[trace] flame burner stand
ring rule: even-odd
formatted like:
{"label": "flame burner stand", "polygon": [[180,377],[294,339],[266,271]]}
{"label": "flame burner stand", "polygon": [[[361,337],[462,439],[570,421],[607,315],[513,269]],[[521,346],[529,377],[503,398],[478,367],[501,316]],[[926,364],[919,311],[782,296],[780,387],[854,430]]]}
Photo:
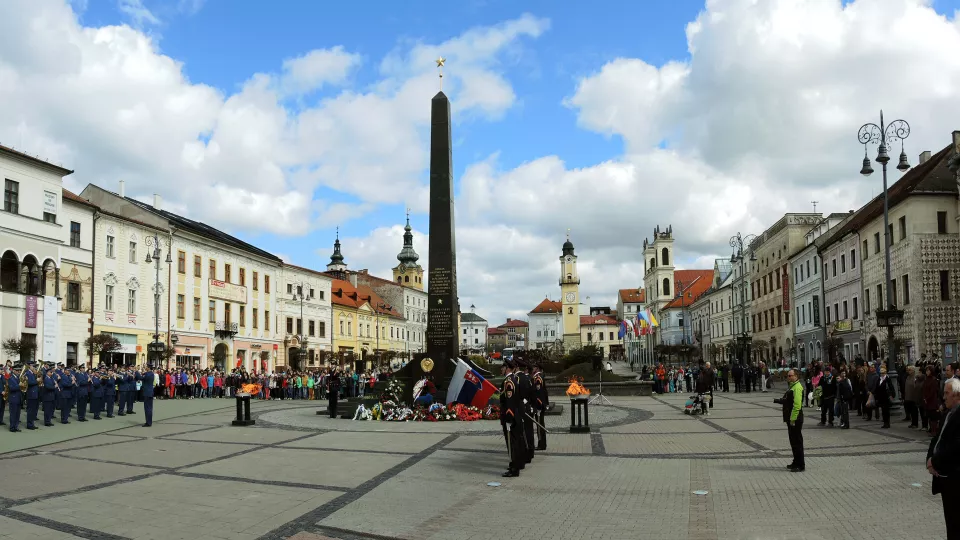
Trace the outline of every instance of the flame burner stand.
{"label": "flame burner stand", "polygon": [[590,433],[589,420],[589,398],[585,396],[575,396],[571,398],[571,412],[570,433]]}
{"label": "flame burner stand", "polygon": [[256,422],[251,417],[250,409],[251,405],[251,394],[243,392],[236,394],[236,418],[232,423],[233,426],[248,426],[255,425]]}

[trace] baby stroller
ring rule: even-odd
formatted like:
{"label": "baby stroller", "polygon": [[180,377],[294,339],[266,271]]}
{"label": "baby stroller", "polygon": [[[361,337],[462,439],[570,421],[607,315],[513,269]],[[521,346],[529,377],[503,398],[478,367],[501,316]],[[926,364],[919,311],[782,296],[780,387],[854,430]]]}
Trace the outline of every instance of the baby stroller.
{"label": "baby stroller", "polygon": [[700,393],[690,397],[686,402],[684,412],[689,415],[705,414],[707,407],[707,403],[704,394]]}

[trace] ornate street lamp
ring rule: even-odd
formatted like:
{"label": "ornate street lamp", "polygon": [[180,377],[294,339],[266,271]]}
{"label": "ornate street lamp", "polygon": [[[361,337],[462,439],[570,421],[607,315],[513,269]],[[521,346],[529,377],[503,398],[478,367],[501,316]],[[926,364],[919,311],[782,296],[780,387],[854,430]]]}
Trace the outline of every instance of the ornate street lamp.
{"label": "ornate street lamp", "polygon": [[[155,304],[154,308],[155,316],[155,327],[154,342],[149,346],[152,350],[152,359],[147,363],[153,368],[159,367],[159,356],[164,347],[159,340],[159,322],[160,308],[161,284],[159,278],[161,253],[159,237],[156,233],[151,237],[147,235],[146,240],[147,248],[153,247],[152,251],[148,248],[145,261],[146,264],[154,264],[156,274],[154,288],[153,286]],[[172,259],[169,246],[165,261],[168,265],[172,263]]]}
{"label": "ornate street lamp", "polygon": [[897,373],[895,368],[894,333],[895,327],[903,325],[904,310],[897,310],[892,292],[891,271],[891,246],[892,240],[889,229],[889,205],[887,171],[887,164],[890,160],[888,153],[888,144],[901,141],[901,151],[896,169],[905,173],[910,167],[902,142],[910,135],[910,126],[905,120],[896,120],[885,126],[882,109],[880,115],[880,125],[869,123],[863,125],[858,132],[858,141],[864,145],[865,153],[862,167],[860,173],[868,177],[873,171],[867,152],[867,144],[879,144],[876,160],[882,167],[883,195],[883,234],[885,241],[885,250],[886,310],[881,302],[876,311],[878,327],[887,327],[887,372],[893,383],[893,388],[897,388]]}
{"label": "ornate street lamp", "polygon": [[293,283],[293,292],[291,296],[292,301],[300,303],[299,331],[295,335],[298,341],[297,364],[298,370],[303,369],[303,361],[308,340],[305,331],[305,322],[303,316],[303,308],[305,300],[308,298],[305,294],[306,284],[302,282]]}
{"label": "ornate street lamp", "polygon": [[[731,264],[740,263],[739,289],[740,293],[741,332],[736,338],[736,347],[741,353],[741,364],[747,363],[747,354],[751,338],[747,331],[746,318],[747,284],[745,279],[746,275],[745,271],[747,259],[752,263],[757,261],[755,253],[750,247],[757,237],[751,234],[744,236],[739,232],[730,239],[729,244],[732,248],[731,259]],[[745,255],[749,250],[749,258]]]}

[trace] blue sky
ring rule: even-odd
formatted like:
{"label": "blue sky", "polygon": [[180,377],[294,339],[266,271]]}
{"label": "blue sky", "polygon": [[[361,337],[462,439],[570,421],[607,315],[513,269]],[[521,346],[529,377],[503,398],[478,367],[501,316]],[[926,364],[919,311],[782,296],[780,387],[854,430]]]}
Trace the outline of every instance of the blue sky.
{"label": "blue sky", "polygon": [[[157,40],[163,53],[181,61],[191,82],[209,84],[228,94],[235,92],[255,72],[277,72],[283,59],[295,57],[309,50],[340,46],[364,56],[364,63],[352,78],[357,88],[375,83],[379,61],[403,43],[421,41],[435,44],[454,37],[471,28],[498,24],[526,13],[550,19],[550,29],[531,46],[524,46],[520,57],[502,67],[519,100],[500,121],[468,121],[455,125],[455,175],[459,180],[466,166],[498,152],[501,167],[508,169],[543,155],[562,155],[569,168],[586,167],[621,154],[621,140],[576,128],[576,113],[561,102],[572,93],[578,79],[597,71],[603,64],[618,57],[639,57],[654,65],[688,58],[684,26],[703,8],[699,2],[603,1],[593,3],[537,1],[519,3],[505,0],[344,2],[278,1],[267,10],[260,1],[205,0],[195,12],[180,3],[144,0],[143,5],[161,21],[158,25],[145,24],[143,29]],[[306,239],[269,235],[244,235],[252,241],[289,256],[300,264],[323,265],[326,261],[303,252],[304,244],[332,245],[333,228],[316,231]],[[90,0],[80,19],[86,27],[131,23],[131,17],[113,0]],[[399,204],[342,225],[340,234],[363,237],[371,228],[402,220],[405,207]],[[331,201],[356,201],[354,197],[321,187],[317,195]],[[415,228],[427,230],[427,215],[412,215]],[[314,93],[309,100],[324,99],[340,89]]]}

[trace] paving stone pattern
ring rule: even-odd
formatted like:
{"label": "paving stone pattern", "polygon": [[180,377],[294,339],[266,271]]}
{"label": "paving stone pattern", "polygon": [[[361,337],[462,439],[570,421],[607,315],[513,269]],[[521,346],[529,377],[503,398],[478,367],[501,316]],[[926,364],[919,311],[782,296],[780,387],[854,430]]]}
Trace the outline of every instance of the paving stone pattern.
{"label": "paving stone pattern", "polygon": [[[548,445],[516,479],[500,478],[507,461],[499,422],[394,423],[333,420],[316,413],[326,402],[253,402],[256,427],[232,427],[233,400],[158,401],[155,426],[142,429],[134,419],[63,426],[14,435],[0,431],[0,539],[154,539],[205,538],[241,540],[353,540],[394,539],[467,540],[505,537],[500,528],[504,520],[511,522],[513,539],[598,539],[932,539],[945,537],[940,499],[930,494],[930,480],[922,464],[929,438],[896,420],[893,430],[879,430],[879,422],[853,419],[854,430],[817,427],[818,413],[805,409],[806,472],[794,475],[784,468],[791,455],[774,393],[719,394],[709,416],[691,417],[682,412],[688,394],[610,398],[614,405],[590,407],[590,434],[568,434],[569,415],[547,417]],[[880,520],[875,510],[893,502],[897,511]]]}

